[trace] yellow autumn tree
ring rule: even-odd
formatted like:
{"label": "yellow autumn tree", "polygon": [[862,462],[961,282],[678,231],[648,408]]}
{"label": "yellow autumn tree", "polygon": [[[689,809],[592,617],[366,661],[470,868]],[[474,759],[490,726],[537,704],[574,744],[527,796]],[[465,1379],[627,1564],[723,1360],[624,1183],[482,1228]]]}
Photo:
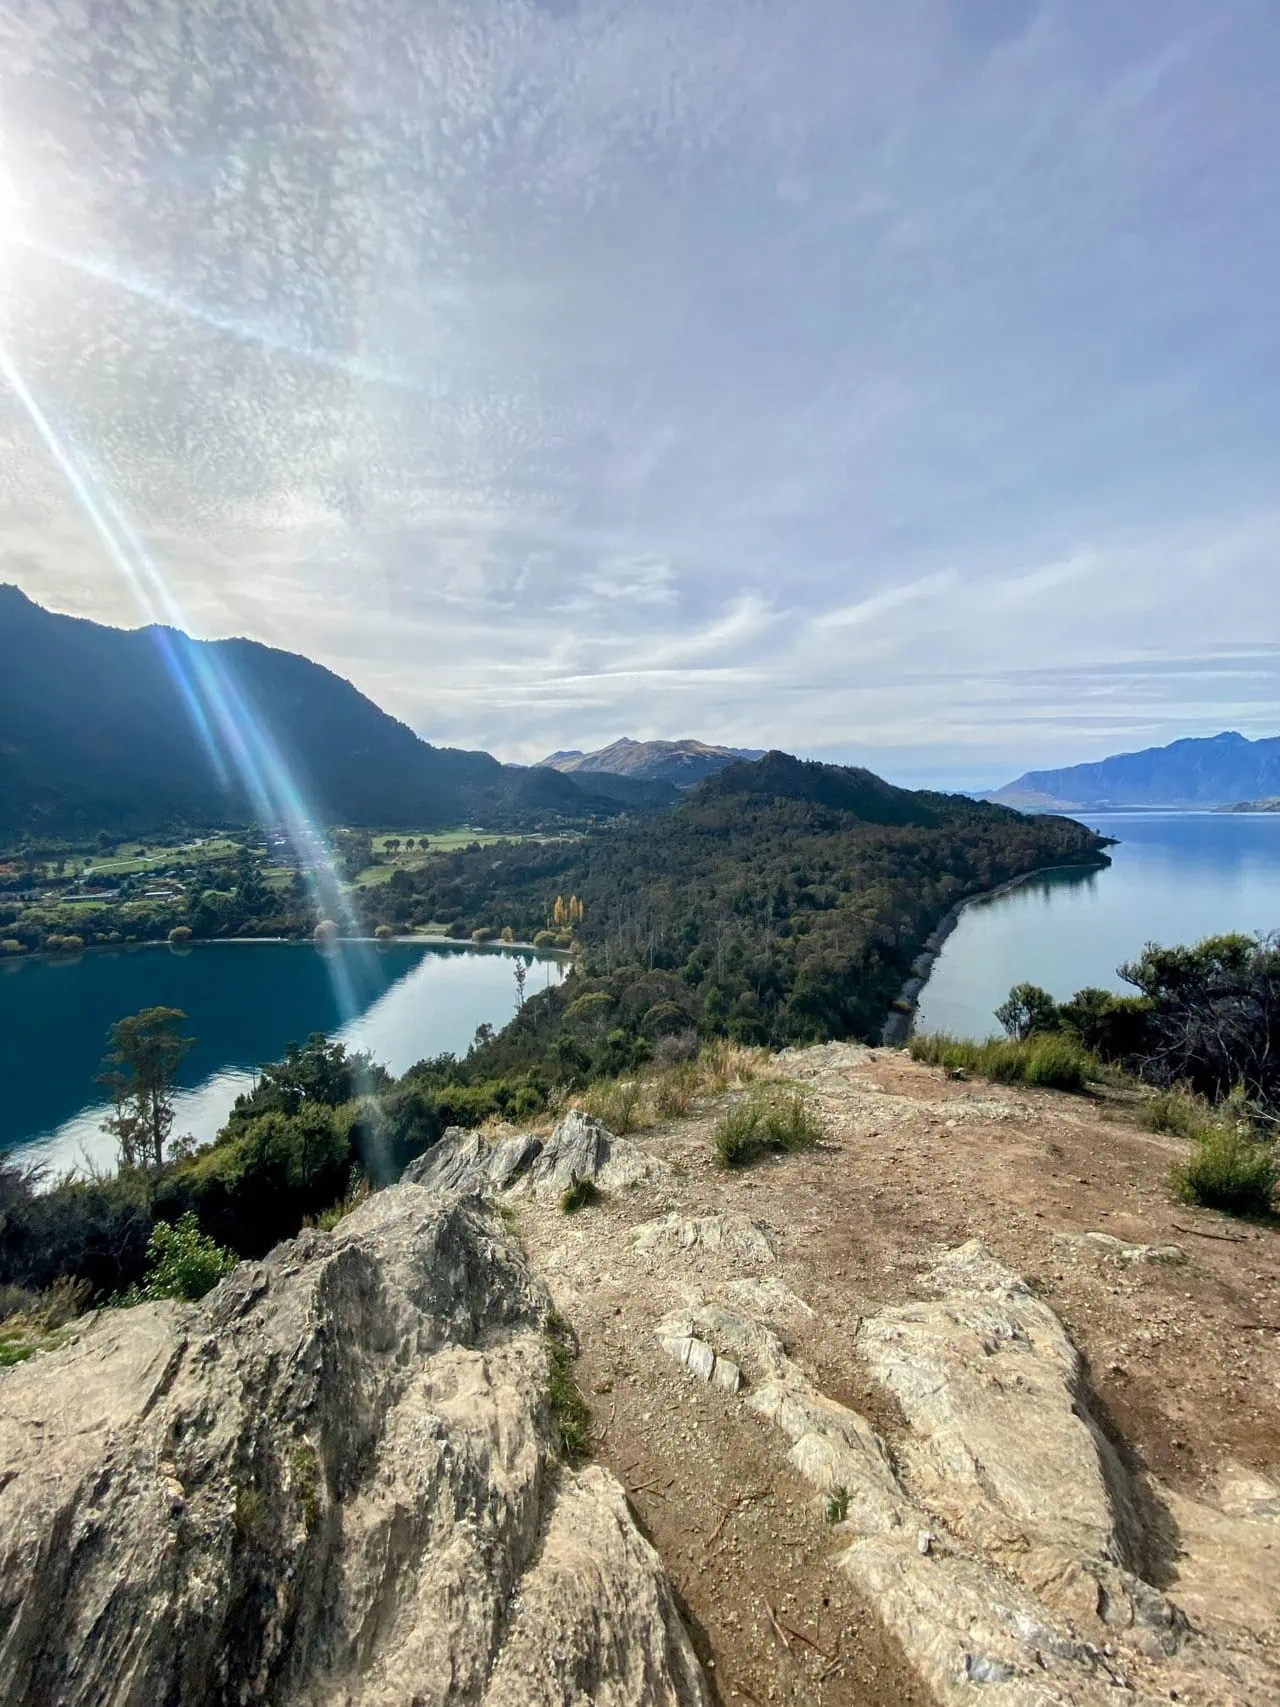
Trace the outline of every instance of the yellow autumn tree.
{"label": "yellow autumn tree", "polygon": [[571,923],[581,923],[584,915],[584,908],[583,903],[579,897],[572,895],[568,905],[568,918]]}
{"label": "yellow autumn tree", "polygon": [[552,911],[552,920],[555,925],[562,926],[568,922],[568,916],[565,902],[563,896],[557,896]]}

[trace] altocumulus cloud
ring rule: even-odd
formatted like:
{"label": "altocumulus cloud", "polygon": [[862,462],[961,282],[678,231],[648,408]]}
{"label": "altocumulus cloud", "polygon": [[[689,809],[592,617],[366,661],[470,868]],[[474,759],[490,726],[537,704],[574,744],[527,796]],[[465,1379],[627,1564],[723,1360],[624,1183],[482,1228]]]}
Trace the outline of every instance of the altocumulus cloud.
{"label": "altocumulus cloud", "polygon": [[[49,422],[140,533],[191,629],[287,644],[335,667],[427,735],[525,758],[618,735],[699,735],[872,762],[905,779],[984,783],[1020,769],[1224,726],[1274,734],[1280,647],[1276,264],[1280,11],[1195,0],[631,0],[270,0],[235,10],[209,0],[15,0],[0,14],[0,340]],[[0,573],[52,606],[113,621],[145,620],[12,389],[0,386]]]}

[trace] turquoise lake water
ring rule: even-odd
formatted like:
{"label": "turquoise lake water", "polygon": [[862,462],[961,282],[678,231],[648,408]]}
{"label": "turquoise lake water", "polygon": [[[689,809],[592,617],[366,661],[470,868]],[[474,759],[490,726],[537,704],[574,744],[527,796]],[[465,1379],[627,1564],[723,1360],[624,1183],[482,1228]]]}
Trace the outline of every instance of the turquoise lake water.
{"label": "turquoise lake water", "polygon": [[999,1030],[993,1011],[1014,983],[1029,979],[1061,1000],[1087,984],[1126,991],[1115,968],[1141,953],[1146,942],[1184,943],[1227,931],[1266,932],[1280,929],[1280,814],[1117,812],[1078,816],[1099,832],[1117,839],[1108,869],[1091,873],[1052,873],[966,908],[943,949],[920,999],[916,1028],[982,1038]]}
{"label": "turquoise lake water", "polygon": [[[316,1030],[340,1037],[398,1074],[426,1055],[465,1051],[480,1023],[503,1026],[515,1011],[515,951],[439,944],[343,942],[322,953],[309,943],[231,942],[91,951],[75,960],[0,961],[0,1040],[3,1046],[5,1095],[0,1105],[0,1148],[22,1146],[27,1157],[58,1167],[113,1160],[112,1143],[102,1132],[103,1097],[97,1084],[109,1025],[151,1004],[173,1006],[188,1014],[185,1032],[198,1040],[185,1062],[174,1132],[206,1141],[216,1134],[237,1095],[252,1082],[253,1069]],[[529,995],[562,976],[562,964],[523,952]]]}

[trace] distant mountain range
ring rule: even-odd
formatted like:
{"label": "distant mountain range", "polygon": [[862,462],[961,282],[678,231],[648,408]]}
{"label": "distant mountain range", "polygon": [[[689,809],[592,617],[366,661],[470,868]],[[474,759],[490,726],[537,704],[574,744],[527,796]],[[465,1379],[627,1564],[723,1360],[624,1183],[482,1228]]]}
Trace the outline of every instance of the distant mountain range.
{"label": "distant mountain range", "polygon": [[1212,808],[1265,800],[1280,793],[1280,736],[1252,741],[1233,731],[1208,738],[1179,740],[1167,746],[1114,756],[1097,762],[1058,769],[1028,772],[1000,789],[986,793],[980,798],[1026,810],[1053,810],[1128,806]]}
{"label": "distant mountain range", "polygon": [[0,833],[5,835],[150,834],[166,828],[245,822],[262,814],[283,817],[295,788],[321,823],[429,829],[468,822],[515,828],[661,807],[678,797],[668,785],[616,775],[578,780],[554,770],[503,765],[489,754],[431,746],[336,674],[300,656],[241,639],[202,643],[166,627],[122,630],[46,611],[13,586],[0,585]]}
{"label": "distant mountain range", "polygon": [[567,774],[609,775],[669,784],[681,789],[686,789],[736,761],[764,758],[764,749],[736,749],[712,745],[693,739],[673,741],[637,741],[623,737],[606,747],[590,753],[572,750],[553,753],[539,763],[543,766]]}

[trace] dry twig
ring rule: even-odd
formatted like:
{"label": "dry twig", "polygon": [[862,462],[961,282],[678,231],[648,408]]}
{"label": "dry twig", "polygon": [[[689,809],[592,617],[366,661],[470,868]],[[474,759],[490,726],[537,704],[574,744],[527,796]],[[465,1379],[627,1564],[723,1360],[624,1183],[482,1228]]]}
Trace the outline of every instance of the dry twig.
{"label": "dry twig", "polygon": [[768,1601],[764,1599],[763,1604],[771,1624],[785,1650],[790,1654],[791,1646],[786,1633],[779,1622],[774,1609]]}
{"label": "dry twig", "polygon": [[1176,1230],[1189,1235],[1226,1242],[1247,1242],[1246,1236],[1218,1232],[1187,1226],[1177,1223],[1170,1223]]}
{"label": "dry twig", "polygon": [[789,1635],[805,1644],[826,1661],[833,1662],[835,1657],[822,1649],[817,1642],[798,1630],[787,1624],[779,1618],[778,1622],[783,1630]]}

